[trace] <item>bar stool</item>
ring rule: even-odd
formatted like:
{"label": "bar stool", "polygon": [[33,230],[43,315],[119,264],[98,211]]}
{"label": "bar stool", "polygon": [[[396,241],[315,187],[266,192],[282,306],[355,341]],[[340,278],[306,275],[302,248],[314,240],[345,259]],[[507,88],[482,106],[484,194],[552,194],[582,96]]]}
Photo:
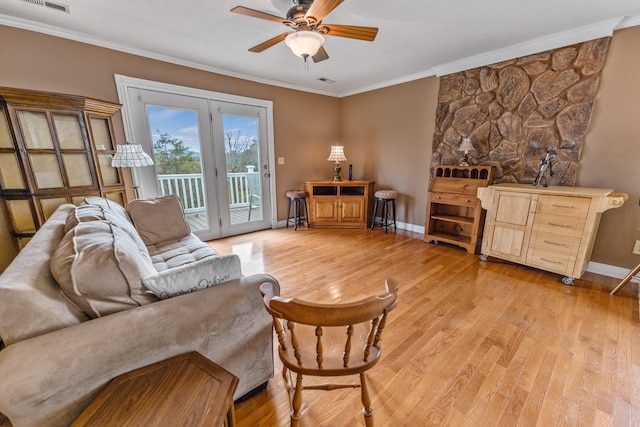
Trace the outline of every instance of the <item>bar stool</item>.
{"label": "bar stool", "polygon": [[[308,216],[309,218],[308,210],[307,201],[306,203],[307,192],[303,190],[289,190],[286,194],[288,198],[287,216],[286,227],[288,228],[289,224],[291,209],[291,202],[293,201],[294,210],[293,215],[294,226],[294,230],[297,230],[297,225],[306,222],[307,229],[309,226]],[[302,213],[303,216],[301,216],[301,209]]]}
{"label": "bar stool", "polygon": [[[393,224],[394,232],[397,231],[396,222],[396,207],[395,200],[397,196],[397,192],[392,190],[377,190],[374,195],[375,199],[372,218],[371,229],[373,230],[376,224],[380,224],[384,229],[385,233],[387,233],[389,227]],[[379,202],[382,212],[379,220],[376,218]],[[389,204],[391,204],[391,211],[393,218],[392,222],[389,221]]]}

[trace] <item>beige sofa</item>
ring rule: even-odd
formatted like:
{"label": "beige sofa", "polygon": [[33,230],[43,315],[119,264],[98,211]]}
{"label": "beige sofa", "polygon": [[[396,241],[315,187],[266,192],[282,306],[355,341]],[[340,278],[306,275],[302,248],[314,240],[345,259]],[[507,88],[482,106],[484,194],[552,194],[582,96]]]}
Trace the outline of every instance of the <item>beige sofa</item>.
{"label": "beige sofa", "polygon": [[[81,208],[63,204],[48,220],[0,277],[0,336],[4,347],[0,352],[0,409],[15,426],[60,426],[69,424],[111,379],[121,374],[188,351],[196,351],[240,377],[235,399],[264,386],[273,373],[273,359],[271,319],[263,308],[259,286],[267,281],[279,288],[276,280],[265,274],[242,277],[237,256],[221,256],[190,233],[181,211],[175,213],[175,200],[153,199],[129,204],[128,213],[120,206],[101,198],[90,198]],[[154,288],[154,296],[145,283]]]}

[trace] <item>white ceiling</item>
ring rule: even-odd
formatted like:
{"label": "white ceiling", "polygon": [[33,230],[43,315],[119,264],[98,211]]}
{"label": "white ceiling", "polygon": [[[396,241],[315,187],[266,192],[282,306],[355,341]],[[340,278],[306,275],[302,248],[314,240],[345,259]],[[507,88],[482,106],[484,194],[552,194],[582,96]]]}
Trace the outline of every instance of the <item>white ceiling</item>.
{"label": "white ceiling", "polygon": [[[611,35],[614,29],[640,25],[640,0],[459,0],[455,1],[395,0],[346,0],[322,20],[328,24],[356,25],[379,27],[379,32],[374,42],[326,36],[325,48],[331,58],[317,64],[311,62],[306,70],[302,59],[293,55],[283,42],[260,53],[250,53],[248,49],[287,30],[282,24],[230,13],[232,7],[239,5],[284,17],[293,0],[46,0],[56,4],[69,5],[70,14],[41,5],[45,0],[0,0],[0,24],[27,29],[237,77],[333,96],[344,96],[432,75],[442,75],[595,38]],[[332,79],[335,83],[323,83],[320,78]]]}

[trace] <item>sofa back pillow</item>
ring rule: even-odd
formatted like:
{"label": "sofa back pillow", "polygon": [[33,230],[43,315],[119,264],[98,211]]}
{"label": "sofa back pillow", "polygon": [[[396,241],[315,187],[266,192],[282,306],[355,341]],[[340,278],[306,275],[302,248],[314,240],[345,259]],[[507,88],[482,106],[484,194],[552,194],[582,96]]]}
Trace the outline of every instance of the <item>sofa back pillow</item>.
{"label": "sofa back pillow", "polygon": [[153,302],[158,300],[142,285],[142,278],[155,274],[152,264],[141,254],[136,245],[125,231],[104,220],[96,220],[80,223],[64,236],[51,261],[51,271],[65,296],[90,317],[95,318]]}
{"label": "sofa back pillow", "polygon": [[143,284],[155,294],[159,299],[164,299],[189,293],[238,279],[242,278],[240,258],[236,254],[224,256],[213,256],[206,258],[184,265],[163,271],[143,279]]}
{"label": "sofa back pillow", "polygon": [[179,239],[190,234],[191,230],[184,216],[183,210],[179,198],[174,195],[169,195],[152,198],[133,200],[127,204],[126,209],[138,232],[143,241],[147,246],[175,239]]}
{"label": "sofa back pillow", "polygon": [[[86,203],[84,202],[69,213],[65,226],[65,234],[71,230],[81,222],[100,220],[105,220],[127,233],[131,240],[135,243],[142,255],[150,261],[151,260],[146,246],[140,237],[124,208],[111,201],[112,205],[117,205],[120,209],[114,209],[108,205],[97,203]],[[90,199],[107,200],[95,197]]]}

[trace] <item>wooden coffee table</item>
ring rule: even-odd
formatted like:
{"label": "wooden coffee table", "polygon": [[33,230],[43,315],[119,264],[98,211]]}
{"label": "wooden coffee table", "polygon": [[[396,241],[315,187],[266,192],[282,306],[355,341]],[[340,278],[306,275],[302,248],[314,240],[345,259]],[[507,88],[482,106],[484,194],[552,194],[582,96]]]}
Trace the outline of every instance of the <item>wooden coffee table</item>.
{"label": "wooden coffee table", "polygon": [[189,352],[127,373],[113,379],[88,407],[81,414],[71,426],[143,426],[147,425],[202,426],[234,426],[235,418],[233,397],[239,379],[197,352]]}

